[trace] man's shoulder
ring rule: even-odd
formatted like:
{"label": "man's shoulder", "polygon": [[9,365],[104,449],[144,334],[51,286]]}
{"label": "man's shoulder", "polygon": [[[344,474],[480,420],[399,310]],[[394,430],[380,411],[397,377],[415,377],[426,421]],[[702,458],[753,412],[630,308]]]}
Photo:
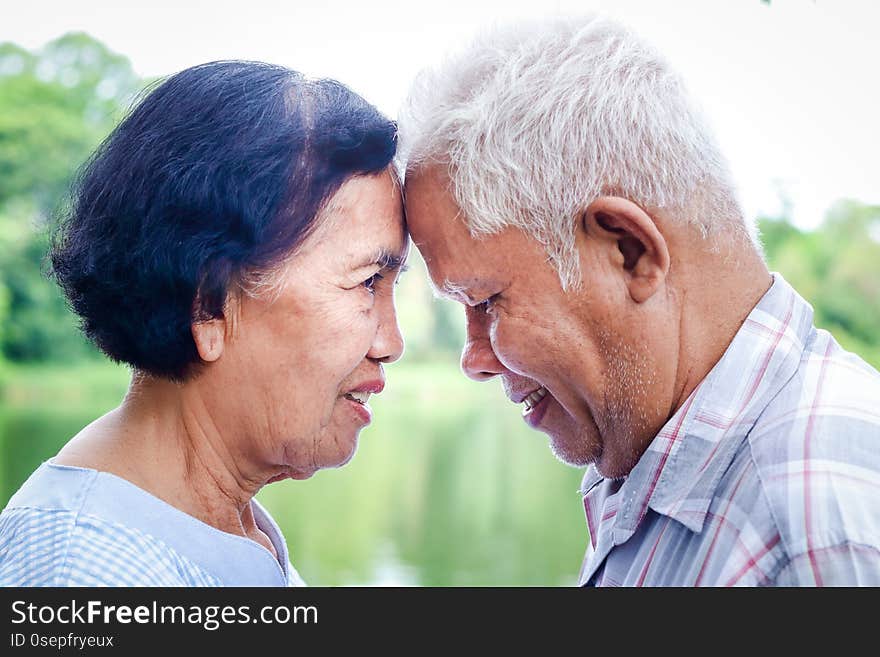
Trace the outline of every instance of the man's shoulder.
{"label": "man's shoulder", "polygon": [[[748,434],[752,452],[765,458],[774,454],[779,461],[783,447],[790,453],[799,446],[805,451],[801,456],[808,458],[828,455],[837,459],[864,460],[876,467],[880,462],[880,452],[874,448],[880,446],[880,373],[858,356],[842,348],[826,330],[814,330],[811,339],[804,349],[799,365],[793,375],[768,401]],[[872,448],[866,453],[850,449],[861,443]]]}
{"label": "man's shoulder", "polygon": [[768,404],[748,434],[748,448],[762,489],[786,547],[792,555],[822,545],[831,546],[860,541],[880,547],[880,380],[880,374],[856,355],[846,351],[826,331],[815,330],[794,375]]}
{"label": "man's shoulder", "polygon": [[815,329],[811,339],[804,351],[800,368],[792,383],[808,390],[817,389],[818,394],[814,395],[816,405],[837,413],[873,411],[867,419],[876,425],[880,424],[880,410],[878,406],[880,391],[880,372],[856,354],[843,348],[827,330]]}

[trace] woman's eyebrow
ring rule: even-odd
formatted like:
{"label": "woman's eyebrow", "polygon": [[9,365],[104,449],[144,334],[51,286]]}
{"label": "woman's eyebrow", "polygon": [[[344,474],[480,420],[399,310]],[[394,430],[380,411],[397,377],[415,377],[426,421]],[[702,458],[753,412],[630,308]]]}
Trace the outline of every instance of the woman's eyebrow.
{"label": "woman's eyebrow", "polygon": [[406,256],[404,253],[394,252],[383,247],[375,251],[369,256],[363,259],[352,268],[356,270],[372,265],[378,265],[384,269],[405,271],[409,268],[406,264]]}

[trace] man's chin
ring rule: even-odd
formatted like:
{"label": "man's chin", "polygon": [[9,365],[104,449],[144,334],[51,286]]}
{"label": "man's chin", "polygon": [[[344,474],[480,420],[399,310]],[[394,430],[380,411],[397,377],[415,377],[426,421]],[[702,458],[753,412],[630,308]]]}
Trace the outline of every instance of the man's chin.
{"label": "man's chin", "polygon": [[596,470],[603,478],[616,480],[626,478],[637,464],[639,459],[638,455],[634,453],[616,454],[612,451],[605,451],[594,463]]}
{"label": "man's chin", "polygon": [[584,468],[600,459],[603,444],[597,428],[591,421],[587,423],[577,420],[563,408],[561,404],[556,403],[553,407],[549,408],[541,423],[535,428],[549,437],[549,445],[552,452],[559,461],[567,465],[578,468]]}
{"label": "man's chin", "polygon": [[578,468],[584,468],[600,459],[601,455],[601,450],[597,449],[590,449],[589,443],[583,439],[574,439],[570,436],[561,437],[548,431],[545,431],[548,435],[550,439],[550,448],[555,457],[561,462],[567,465]]}

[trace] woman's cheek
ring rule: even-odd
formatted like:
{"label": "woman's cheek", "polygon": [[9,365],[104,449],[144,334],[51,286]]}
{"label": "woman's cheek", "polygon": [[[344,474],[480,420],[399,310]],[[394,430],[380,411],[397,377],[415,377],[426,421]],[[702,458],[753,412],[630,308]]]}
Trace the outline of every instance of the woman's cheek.
{"label": "woman's cheek", "polygon": [[343,293],[325,306],[315,327],[317,342],[323,345],[331,345],[338,349],[340,340],[349,339],[360,330],[364,323],[364,317],[370,314],[371,302],[363,296],[368,294],[365,290],[353,289],[355,290],[344,290]]}
{"label": "woman's cheek", "polygon": [[341,307],[331,322],[328,321],[327,342],[331,344],[329,348],[332,354],[345,357],[347,370],[344,374],[349,374],[363,359],[369,351],[378,329],[380,314],[377,310],[378,306],[375,299],[365,290],[361,293],[370,297],[357,299],[357,303],[350,302]]}

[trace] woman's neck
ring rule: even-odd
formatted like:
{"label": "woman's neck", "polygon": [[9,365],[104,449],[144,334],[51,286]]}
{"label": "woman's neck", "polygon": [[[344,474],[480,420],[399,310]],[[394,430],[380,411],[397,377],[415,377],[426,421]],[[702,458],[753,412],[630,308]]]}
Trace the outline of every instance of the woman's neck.
{"label": "woman's neck", "polygon": [[261,471],[247,452],[246,446],[233,440],[235,429],[213,415],[196,385],[182,385],[136,374],[122,404],[86,427],[61,450],[54,460],[58,464],[93,468],[119,476],[184,512],[224,532],[251,538],[275,554],[271,540],[257,527],[250,502],[253,497],[274,473]]}

